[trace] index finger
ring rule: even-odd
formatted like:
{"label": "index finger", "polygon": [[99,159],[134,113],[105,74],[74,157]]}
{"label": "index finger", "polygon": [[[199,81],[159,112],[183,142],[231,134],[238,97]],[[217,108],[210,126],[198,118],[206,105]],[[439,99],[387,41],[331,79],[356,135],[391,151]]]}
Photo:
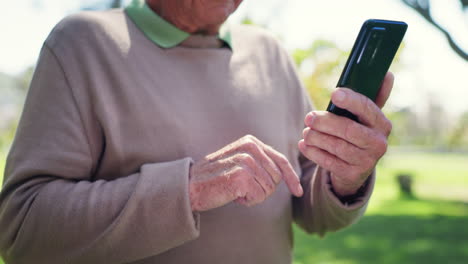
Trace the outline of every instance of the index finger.
{"label": "index finger", "polygon": [[284,155],[278,152],[271,147],[265,144],[257,139],[259,144],[264,147],[264,152],[273,160],[280,170],[282,175],[283,179],[291,192],[297,197],[301,197],[303,194],[303,189],[300,183],[300,181],[298,176],[292,167],[290,163]]}

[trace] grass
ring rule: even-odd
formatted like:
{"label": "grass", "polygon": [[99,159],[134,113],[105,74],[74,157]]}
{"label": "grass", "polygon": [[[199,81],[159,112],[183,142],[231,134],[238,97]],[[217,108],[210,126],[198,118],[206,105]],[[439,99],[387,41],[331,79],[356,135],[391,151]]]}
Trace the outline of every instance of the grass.
{"label": "grass", "polygon": [[[321,239],[316,236],[306,234],[298,228],[294,226],[294,264],[325,263],[329,264],[402,263],[468,263],[468,155],[443,153],[389,152],[378,167],[378,177],[373,196],[366,215],[356,224],[339,232],[327,234],[325,238]],[[412,174],[414,178],[415,199],[403,198],[399,193],[394,176],[400,173]],[[3,174],[4,158],[0,156],[0,180]]]}
{"label": "grass", "polygon": [[[360,263],[468,263],[468,194],[468,155],[457,154],[437,153],[390,152],[379,165],[377,181],[373,196],[366,215],[356,224],[339,232],[327,234],[325,238],[321,239],[307,234],[295,227],[294,264],[325,263],[343,263],[349,264]],[[400,195],[396,182],[395,176],[400,173],[411,174],[414,178],[415,199],[405,198]]]}

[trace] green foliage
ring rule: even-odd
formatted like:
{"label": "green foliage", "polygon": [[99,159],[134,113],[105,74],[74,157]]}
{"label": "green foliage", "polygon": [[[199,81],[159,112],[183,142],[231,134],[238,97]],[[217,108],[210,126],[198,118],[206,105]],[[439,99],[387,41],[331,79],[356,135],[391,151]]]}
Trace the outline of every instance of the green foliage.
{"label": "green foliage", "polygon": [[0,96],[0,152],[1,152],[8,148],[13,140],[17,125],[18,120],[21,112],[20,110],[25,98],[33,72],[33,67],[30,67],[22,73],[16,76],[11,76],[6,74],[0,73],[0,87],[1,91]]}
{"label": "green foliage", "polygon": [[429,100],[427,110],[424,114],[417,114],[409,108],[406,108],[395,111],[387,111],[386,116],[393,122],[393,130],[390,136],[389,141],[390,145],[411,146],[419,146],[434,150],[457,151],[468,151],[468,112],[461,115],[455,122],[451,123],[450,119],[441,106]]}
{"label": "green foliage", "polygon": [[2,89],[8,88],[12,88],[16,86],[15,80],[14,77],[11,76],[0,72],[0,87],[4,88]]}
{"label": "green foliage", "polygon": [[13,140],[16,131],[17,123],[15,120],[10,120],[6,125],[0,128],[0,151],[3,151],[7,149],[10,145]]}
{"label": "green foliage", "polygon": [[34,72],[35,68],[34,66],[30,66],[16,77],[17,86],[25,96],[29,88]]}
{"label": "green foliage", "polygon": [[241,24],[248,25],[256,25],[250,17],[247,16],[243,18],[241,22]]}
{"label": "green foliage", "polygon": [[420,116],[415,113],[409,108],[405,108],[395,111],[386,111],[386,115],[388,119],[392,121],[393,125],[393,129],[391,134],[389,138],[389,145],[421,145],[423,146],[429,143],[429,145],[433,144],[427,141],[427,133],[422,125],[423,121]]}
{"label": "green foliage", "polygon": [[447,145],[449,149],[456,149],[461,147],[465,147],[468,148],[468,112],[465,112],[459,119],[456,126],[454,128],[451,132],[449,136],[447,141]]}
{"label": "green foliage", "polygon": [[[318,263],[353,263],[360,264],[367,263],[371,264],[378,263],[464,263],[468,258],[468,242],[466,238],[468,234],[466,227],[466,218],[468,214],[462,216],[455,216],[437,215],[423,216],[401,215],[370,215],[365,217],[356,225],[344,231],[333,234],[322,240],[306,236],[303,232],[296,229],[295,264]],[[463,207],[466,212],[467,205],[455,205],[449,202],[436,205],[441,208],[449,206]],[[420,202],[428,205],[431,201]]]}
{"label": "green foliage", "polygon": [[[348,53],[340,49],[331,41],[319,39],[319,40],[314,41],[310,48],[306,49],[296,49],[292,54],[293,59],[303,75],[303,82],[313,102],[318,110],[323,110],[327,107],[333,87],[335,88],[340,73],[347,59]],[[312,72],[304,72],[308,71],[307,67],[312,68]]]}

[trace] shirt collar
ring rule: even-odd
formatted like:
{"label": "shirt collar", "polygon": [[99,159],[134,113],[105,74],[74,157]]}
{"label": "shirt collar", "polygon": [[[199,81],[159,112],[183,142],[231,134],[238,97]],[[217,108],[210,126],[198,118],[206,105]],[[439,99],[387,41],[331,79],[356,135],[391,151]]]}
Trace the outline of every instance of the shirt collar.
{"label": "shirt collar", "polygon": [[[178,45],[191,36],[190,34],[178,28],[158,15],[148,6],[144,0],[134,0],[124,9],[130,18],[143,33],[153,42],[159,46],[165,48],[171,48]],[[222,40],[231,48],[231,33],[225,28],[221,28],[218,38]]]}

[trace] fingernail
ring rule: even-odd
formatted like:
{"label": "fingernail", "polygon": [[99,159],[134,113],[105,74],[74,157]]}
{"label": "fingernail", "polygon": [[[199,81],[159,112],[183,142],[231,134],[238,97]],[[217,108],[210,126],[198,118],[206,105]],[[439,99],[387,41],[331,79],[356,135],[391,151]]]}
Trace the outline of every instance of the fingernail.
{"label": "fingernail", "polygon": [[297,193],[298,197],[301,197],[304,193],[302,186],[300,184],[296,185],[298,186],[297,189]]}
{"label": "fingernail", "polygon": [[344,100],[346,96],[345,92],[344,92],[340,90],[339,89],[336,93],[335,91],[334,97],[335,101],[340,102],[344,101]]}

